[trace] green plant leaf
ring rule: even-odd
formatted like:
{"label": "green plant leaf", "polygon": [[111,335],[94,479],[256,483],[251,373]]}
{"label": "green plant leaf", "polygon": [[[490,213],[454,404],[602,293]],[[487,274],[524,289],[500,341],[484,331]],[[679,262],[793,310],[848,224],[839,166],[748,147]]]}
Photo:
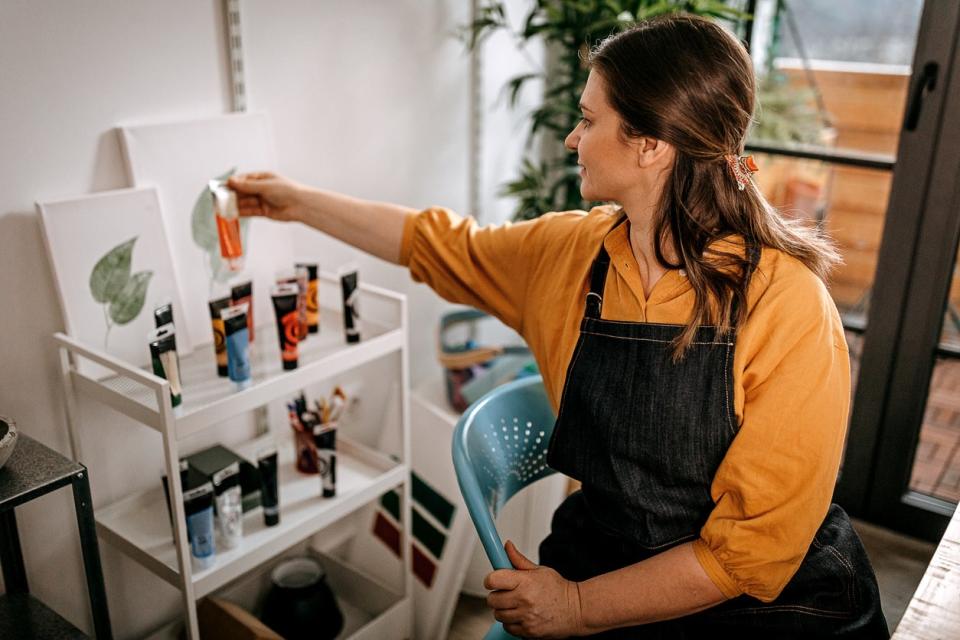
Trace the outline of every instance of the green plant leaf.
{"label": "green plant leaf", "polygon": [[138,235],[118,245],[101,257],[92,270],[89,281],[90,290],[95,301],[102,304],[111,302],[121,291],[129,278],[132,253],[133,247],[138,237]]}
{"label": "green plant leaf", "polygon": [[[195,244],[206,252],[218,251],[219,244],[211,194],[209,186],[205,185],[194,205],[191,217],[191,228],[192,238]],[[217,177],[216,180],[225,180],[234,175],[236,171],[236,166],[227,172]]]}
{"label": "green plant leaf", "polygon": [[138,316],[143,307],[149,282],[153,275],[153,271],[140,271],[130,277],[118,295],[109,304],[109,314],[114,323],[120,325],[125,325]]}

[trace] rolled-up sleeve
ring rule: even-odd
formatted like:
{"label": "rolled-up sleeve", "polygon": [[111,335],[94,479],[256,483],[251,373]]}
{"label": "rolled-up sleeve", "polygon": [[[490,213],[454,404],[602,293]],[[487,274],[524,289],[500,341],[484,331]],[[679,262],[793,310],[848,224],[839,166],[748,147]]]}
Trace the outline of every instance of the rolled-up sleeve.
{"label": "rolled-up sleeve", "polygon": [[715,506],[694,545],[694,551],[705,572],[728,598],[745,593],[766,603],[775,600],[799,567],[829,507],[839,467],[850,402],[849,358],[837,310],[824,285],[797,262],[792,274],[767,288],[748,321],[752,327],[736,345],[751,354],[742,375],[743,411],[741,426],[715,476],[710,490]]}
{"label": "rolled-up sleeve", "polygon": [[473,306],[498,318],[511,328],[520,331],[524,312],[527,285],[542,251],[542,228],[546,223],[548,216],[532,221],[479,227],[474,219],[461,216],[443,207],[434,207],[409,216],[405,222],[399,262],[409,268],[412,278],[427,285],[448,301]]}

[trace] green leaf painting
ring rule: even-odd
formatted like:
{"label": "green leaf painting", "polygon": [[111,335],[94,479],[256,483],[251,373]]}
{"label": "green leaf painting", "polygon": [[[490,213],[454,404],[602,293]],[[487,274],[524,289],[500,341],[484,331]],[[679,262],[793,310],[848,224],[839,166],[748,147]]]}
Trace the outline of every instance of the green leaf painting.
{"label": "green leaf painting", "polygon": [[110,302],[109,309],[109,315],[114,324],[123,325],[129,323],[139,314],[144,305],[147,290],[153,271],[142,271],[135,274],[129,279],[119,295]]}
{"label": "green leaf painting", "polygon": [[137,237],[135,237],[115,247],[106,254],[96,263],[90,277],[90,288],[95,301],[102,304],[108,303],[120,293],[129,278],[132,253]]}
{"label": "green leaf painting", "polygon": [[[224,283],[234,275],[221,258],[218,233],[215,218],[211,191],[206,185],[196,199],[191,218],[191,232],[193,241],[206,254],[211,290],[215,283]],[[240,219],[242,242],[246,247],[249,223],[249,219]],[[236,167],[215,178],[224,181],[236,173]]]}
{"label": "green leaf painting", "polygon": [[91,294],[96,303],[103,304],[105,325],[104,348],[108,349],[109,332],[114,325],[125,325],[135,319],[143,308],[149,283],[153,275],[153,271],[141,271],[131,276],[132,251],[139,236],[135,236],[113,248],[97,261],[91,273],[89,283]]}

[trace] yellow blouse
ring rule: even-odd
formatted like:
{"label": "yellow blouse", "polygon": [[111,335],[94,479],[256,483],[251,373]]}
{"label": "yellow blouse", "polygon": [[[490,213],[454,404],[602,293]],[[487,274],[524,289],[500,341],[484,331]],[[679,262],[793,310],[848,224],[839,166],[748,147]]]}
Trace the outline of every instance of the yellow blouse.
{"label": "yellow blouse", "polygon": [[[764,248],[748,292],[749,315],[738,333],[734,359],[735,412],[741,425],[712,482],[711,493],[715,506],[694,544],[696,558],[726,597],[748,594],[767,603],[775,599],[796,571],[828,509],[840,463],[850,399],[850,372],[847,346],[838,311],[823,282],[800,261],[775,249]],[[667,270],[646,298],[628,236],[628,223],[607,234],[617,217],[608,205],[592,210],[548,214],[532,221],[483,227],[444,208],[431,208],[407,218],[400,257],[415,281],[424,282],[449,301],[470,305],[494,315],[523,336],[539,364],[550,399],[556,411],[583,315],[591,264],[603,242],[611,259],[601,313],[605,320],[686,324],[694,306],[694,292],[679,270]]]}

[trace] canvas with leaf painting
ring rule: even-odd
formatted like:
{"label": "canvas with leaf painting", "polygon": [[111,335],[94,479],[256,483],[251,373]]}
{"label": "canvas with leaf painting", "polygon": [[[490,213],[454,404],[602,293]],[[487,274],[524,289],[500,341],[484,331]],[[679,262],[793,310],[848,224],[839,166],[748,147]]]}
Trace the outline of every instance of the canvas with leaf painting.
{"label": "canvas with leaf painting", "polygon": [[[66,332],[88,345],[138,366],[149,364],[148,333],[154,327],[153,308],[168,301],[173,304],[179,352],[190,352],[190,339],[183,327],[183,315],[168,242],[161,218],[158,195],[156,189],[126,189],[37,203],[47,248],[60,299]],[[80,371],[99,378],[109,373],[106,369],[81,360]]]}
{"label": "canvas with leaf painting", "polygon": [[240,279],[252,279],[254,283],[254,316],[261,322],[273,317],[269,293],[275,272],[291,262],[292,246],[289,226],[263,219],[241,221],[241,235],[246,264],[243,273],[232,273],[221,258],[211,193],[207,185],[211,179],[224,179],[234,174],[257,170],[276,170],[276,163],[269,123],[264,114],[231,114],[207,119],[183,122],[123,126],[119,128],[130,182],[136,186],[158,186],[164,223],[168,232],[185,308],[186,321],[195,345],[212,341],[207,303],[210,298],[228,290],[228,285]]}

